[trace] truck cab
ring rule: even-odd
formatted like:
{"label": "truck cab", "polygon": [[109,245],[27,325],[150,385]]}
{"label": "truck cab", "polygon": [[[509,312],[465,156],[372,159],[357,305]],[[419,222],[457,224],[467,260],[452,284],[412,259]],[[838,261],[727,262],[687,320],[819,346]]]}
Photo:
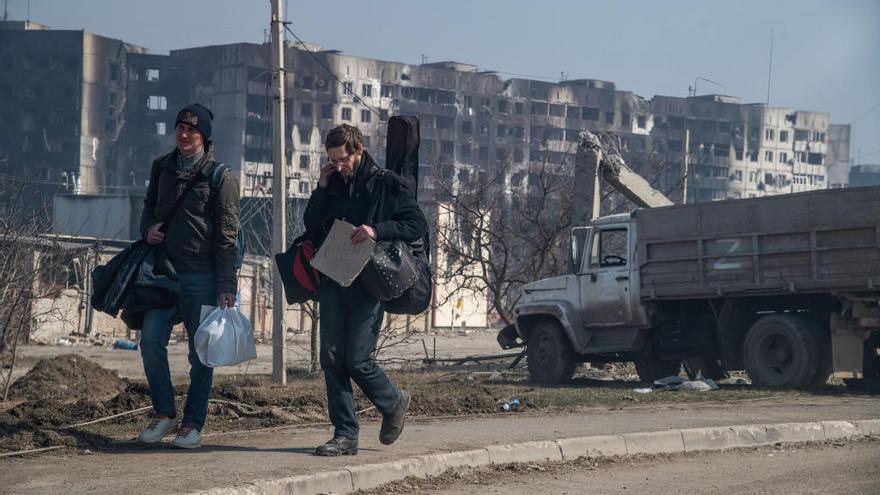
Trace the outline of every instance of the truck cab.
{"label": "truck cab", "polygon": [[518,338],[529,343],[529,368],[535,381],[546,383],[557,383],[566,379],[576,362],[583,360],[585,355],[613,354],[639,351],[643,345],[644,330],[648,328],[648,317],[638,295],[637,230],[631,214],[617,214],[596,219],[589,226],[573,228],[571,232],[571,273],[526,284],[522,289],[521,297],[514,309],[515,325],[504,330],[499,335],[499,341],[504,348],[514,347]]}

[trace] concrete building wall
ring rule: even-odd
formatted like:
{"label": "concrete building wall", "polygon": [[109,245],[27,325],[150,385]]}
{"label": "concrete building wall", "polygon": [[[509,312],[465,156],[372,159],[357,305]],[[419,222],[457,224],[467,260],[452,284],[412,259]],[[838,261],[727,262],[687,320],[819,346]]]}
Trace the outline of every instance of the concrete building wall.
{"label": "concrete building wall", "polygon": [[828,183],[830,188],[846,187],[849,183],[850,169],[850,146],[851,126],[847,124],[835,125],[833,124],[829,126],[828,135],[828,159],[829,163],[828,178]]}

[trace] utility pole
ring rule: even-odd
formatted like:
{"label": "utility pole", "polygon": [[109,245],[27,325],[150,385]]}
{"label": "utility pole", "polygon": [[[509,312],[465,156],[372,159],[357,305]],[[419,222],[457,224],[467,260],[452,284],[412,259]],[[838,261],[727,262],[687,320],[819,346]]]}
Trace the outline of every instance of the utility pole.
{"label": "utility pole", "polygon": [[683,171],[682,200],[682,204],[687,204],[687,194],[688,176],[689,172],[688,168],[689,142],[689,129],[686,128],[685,131],[684,143],[683,158]]}
{"label": "utility pole", "polygon": [[[286,161],[285,138],[285,97],[284,40],[284,26],[281,0],[272,0],[271,37],[271,53],[274,119],[273,126],[273,252],[279,253],[285,251],[286,235],[285,221],[286,213]],[[286,385],[286,356],[285,339],[283,286],[279,274],[273,273],[273,327],[272,331],[273,353],[273,383]]]}
{"label": "utility pole", "polygon": [[602,156],[603,154],[601,150],[596,150],[595,155],[594,182],[593,203],[591,220],[597,219],[601,214],[600,210],[601,206],[601,199],[602,191],[600,179],[600,171]]}

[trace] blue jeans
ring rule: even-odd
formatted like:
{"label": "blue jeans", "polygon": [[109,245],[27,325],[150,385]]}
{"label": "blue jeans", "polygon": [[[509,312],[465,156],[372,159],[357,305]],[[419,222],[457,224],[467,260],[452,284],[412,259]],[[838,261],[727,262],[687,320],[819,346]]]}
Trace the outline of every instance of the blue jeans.
{"label": "blue jeans", "polygon": [[351,380],[353,380],[382,414],[392,414],[400,399],[400,393],[373,358],[372,353],[377,343],[383,315],[379,302],[357,283],[345,289],[331,280],[323,280],[319,287],[320,317],[320,363],[324,371],[330,419],[335,428],[335,435],[357,440],[359,429]]}
{"label": "blue jeans", "polygon": [[207,418],[208,402],[213,380],[213,369],[202,364],[195,352],[193,338],[200,322],[201,305],[217,306],[218,299],[215,278],[213,273],[179,272],[181,292],[178,296],[176,305],[166,309],[151,310],[146,312],[140,342],[144,368],[150,391],[154,413],[172,418],[176,417],[176,408],[167,355],[167,347],[174,323],[183,322],[186,328],[189,348],[188,357],[190,365],[190,384],[184,410],[183,423],[192,426],[201,431]]}

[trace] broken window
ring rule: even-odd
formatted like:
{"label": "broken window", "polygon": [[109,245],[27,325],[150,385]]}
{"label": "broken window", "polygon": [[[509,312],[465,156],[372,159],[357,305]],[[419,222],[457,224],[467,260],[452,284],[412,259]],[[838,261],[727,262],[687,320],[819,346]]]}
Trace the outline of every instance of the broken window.
{"label": "broken window", "polygon": [[548,103],[539,103],[533,102],[531,106],[531,114],[533,115],[546,116],[548,111]]}
{"label": "broken window", "polygon": [[522,126],[515,126],[513,129],[513,136],[516,138],[520,139],[524,139],[524,127]]}
{"label": "broken window", "polygon": [[779,141],[782,142],[788,142],[788,134],[789,134],[787,130],[780,130],[779,135]]}
{"label": "broken window", "polygon": [[631,117],[629,113],[623,113],[622,116],[622,120],[621,125],[624,127],[630,127],[631,125]]}
{"label": "broken window", "polygon": [[343,107],[341,111],[341,120],[350,121],[352,120],[352,109],[348,107]]}
{"label": "broken window", "polygon": [[508,133],[508,129],[506,125],[500,124],[496,126],[496,136],[499,137],[506,137]]}
{"label": "broken window", "polygon": [[454,153],[454,141],[442,140],[440,143],[440,149],[441,153],[450,156]]}
{"label": "broken window", "polygon": [[159,81],[159,70],[157,69],[147,69],[146,72],[146,77],[148,82],[152,82]]}
{"label": "broken window", "polygon": [[518,115],[523,115],[524,111],[524,103],[522,102],[515,102],[515,114]]}
{"label": "broken window", "polygon": [[499,99],[497,102],[497,108],[499,113],[504,114],[508,113],[508,102],[507,100]]}
{"label": "broken window", "polygon": [[436,103],[441,104],[454,104],[456,101],[456,92],[451,91],[436,90]]}
{"label": "broken window", "polygon": [[382,84],[384,85],[381,85],[380,93],[381,97],[389,97],[389,98],[394,96],[394,92],[395,86]]}
{"label": "broken window", "polygon": [[808,153],[807,163],[813,165],[819,165],[823,164],[824,160],[824,155],[820,153]]}
{"label": "broken window", "polygon": [[480,146],[478,152],[478,158],[480,162],[484,164],[488,162],[489,156],[489,152],[488,147],[484,146]]}
{"label": "broken window", "polygon": [[370,110],[369,110],[363,109],[365,110],[361,110],[361,122],[363,123],[367,123],[371,122],[371,118],[372,114]]}
{"label": "broken window", "polygon": [[479,124],[479,131],[480,135],[484,135],[485,136],[489,134],[489,126],[488,122],[482,121]]}
{"label": "broken window", "polygon": [[471,148],[469,144],[463,144],[459,146],[459,158],[462,159],[469,159],[471,155]]}
{"label": "broken window", "polygon": [[309,183],[306,181],[300,181],[299,184],[299,193],[302,194],[307,194],[309,191]]}
{"label": "broken window", "polygon": [[308,170],[310,167],[310,156],[306,153],[302,153],[299,157],[299,168],[304,170]]}
{"label": "broken window", "polygon": [[775,132],[773,129],[767,128],[765,130],[765,140],[771,141],[774,140]]}
{"label": "broken window", "polygon": [[466,121],[462,121],[461,125],[462,129],[462,134],[466,134],[468,135],[472,134],[472,122],[468,120],[464,120]]}
{"label": "broken window", "polygon": [[311,139],[311,129],[307,127],[299,127],[299,138],[300,144],[310,144]]}
{"label": "broken window", "polygon": [[788,161],[787,153],[785,152],[779,152],[779,162],[782,163],[787,163]]}
{"label": "broken window", "polygon": [[301,106],[301,110],[300,112],[301,116],[311,119],[313,110],[312,105],[311,103],[302,103]]}
{"label": "broken window", "polygon": [[752,183],[756,182],[758,176],[758,172],[754,171],[750,171],[749,174],[749,182]]}
{"label": "broken window", "polygon": [[566,118],[569,119],[575,119],[579,118],[579,111],[580,107],[574,106],[567,106],[566,109]]}
{"label": "broken window", "polygon": [[637,117],[637,126],[642,129],[646,128],[646,118],[644,115],[640,115],[638,116]]}
{"label": "broken window", "polygon": [[315,82],[315,78],[312,76],[305,76],[300,79],[300,87],[305,90],[310,91],[314,89]]}
{"label": "broken window", "polygon": [[752,162],[757,162],[758,160],[758,152],[756,151],[751,151],[749,155],[749,161]]}
{"label": "broken window", "polygon": [[565,106],[558,104],[551,104],[549,110],[550,116],[557,117],[565,117]]}
{"label": "broken window", "polygon": [[730,148],[729,144],[714,144],[714,155],[720,157],[729,157],[730,152]]}
{"label": "broken window", "polygon": [[513,161],[516,163],[522,163],[524,159],[524,153],[522,149],[520,148],[516,148],[513,155],[514,159]]}
{"label": "broken window", "polygon": [[463,100],[464,109],[465,108],[472,108],[472,97],[468,95],[464,95]]}
{"label": "broken window", "polygon": [[774,161],[773,160],[773,151],[771,151],[767,150],[766,152],[765,150],[765,161],[770,162]]}
{"label": "broken window", "polygon": [[823,132],[816,131],[814,134],[814,141],[820,142],[824,142],[825,140],[825,133]]}
{"label": "broken window", "polygon": [[614,125],[615,112],[611,111],[606,111],[605,114],[605,123],[610,125]]}
{"label": "broken window", "polygon": [[480,105],[481,109],[487,109],[487,110],[491,108],[491,102],[490,98],[483,97],[482,99],[481,97],[481,103]]}
{"label": "broken window", "polygon": [[389,116],[388,115],[388,110],[386,109],[380,109],[379,114],[380,112],[380,120],[383,121],[387,121]]}
{"label": "broken window", "polygon": [[809,131],[807,130],[796,129],[794,139],[795,137],[795,141],[807,141],[809,137]]}
{"label": "broken window", "polygon": [[[581,112],[581,118],[584,120],[594,121],[598,121],[600,112],[598,108],[584,107]],[[612,121],[613,121],[613,112],[610,112]]]}
{"label": "broken window", "polygon": [[120,67],[118,63],[110,63],[109,66],[109,76],[111,81],[118,81],[119,77]]}
{"label": "broken window", "polygon": [[437,116],[436,121],[436,127],[439,129],[454,129],[454,118],[446,116]]}
{"label": "broken window", "polygon": [[669,151],[674,152],[681,152],[683,148],[683,145],[682,141],[678,140],[670,140],[667,142]]}
{"label": "broken window", "polygon": [[156,96],[152,95],[148,97],[147,106],[149,110],[167,110],[167,98],[164,96]]}
{"label": "broken window", "polygon": [[332,104],[323,104],[321,107],[321,118],[324,119],[333,119]]}
{"label": "broken window", "polygon": [[344,82],[343,85],[344,94],[353,94],[353,83],[351,82]]}
{"label": "broken window", "polygon": [[572,143],[577,143],[579,140],[579,136],[581,131],[578,129],[565,129],[565,141]]}
{"label": "broken window", "polygon": [[731,177],[733,181],[740,182],[742,182],[742,171],[740,170],[735,170]]}
{"label": "broken window", "polygon": [[373,96],[372,95],[372,85],[368,84],[363,84],[362,87],[362,96],[369,97]]}
{"label": "broken window", "polygon": [[497,148],[495,152],[495,157],[497,162],[499,163],[503,163],[507,162],[509,158],[508,154],[508,150],[504,148]]}
{"label": "broken window", "polygon": [[730,133],[731,129],[731,123],[726,121],[722,121],[718,122],[718,131],[721,133]]}

